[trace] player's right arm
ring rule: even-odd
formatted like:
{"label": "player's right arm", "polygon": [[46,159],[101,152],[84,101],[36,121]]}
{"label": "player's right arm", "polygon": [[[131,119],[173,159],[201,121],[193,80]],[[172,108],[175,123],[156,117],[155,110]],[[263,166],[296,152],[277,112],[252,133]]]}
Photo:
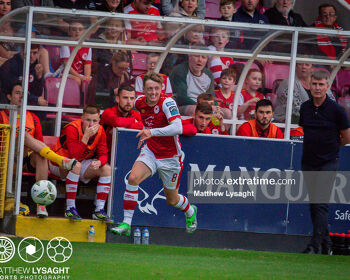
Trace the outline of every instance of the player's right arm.
{"label": "player's right arm", "polygon": [[101,123],[102,125],[106,124],[106,125],[114,127],[118,127],[131,128],[132,125],[136,122],[136,118],[132,117],[127,118],[125,117],[119,117],[117,114],[116,110],[113,109],[115,108],[107,108],[103,113],[101,117]]}

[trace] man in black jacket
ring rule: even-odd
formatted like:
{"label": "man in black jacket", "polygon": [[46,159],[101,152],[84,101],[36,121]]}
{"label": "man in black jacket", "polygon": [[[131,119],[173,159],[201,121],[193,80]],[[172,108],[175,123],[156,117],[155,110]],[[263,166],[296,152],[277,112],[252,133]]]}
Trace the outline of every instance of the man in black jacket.
{"label": "man in black jacket", "polygon": [[293,26],[300,27],[305,27],[307,26],[302,17],[300,14],[296,13],[292,10],[295,2],[295,0],[274,0],[275,3],[273,7],[265,12],[264,14],[268,19],[270,23],[270,24],[281,25]]}

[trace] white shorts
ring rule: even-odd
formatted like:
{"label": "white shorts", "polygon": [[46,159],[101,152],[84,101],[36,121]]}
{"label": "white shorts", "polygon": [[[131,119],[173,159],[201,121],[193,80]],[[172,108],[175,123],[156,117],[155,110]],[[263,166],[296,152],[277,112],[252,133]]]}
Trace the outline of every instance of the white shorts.
{"label": "white shorts", "polygon": [[[84,176],[83,176],[87,169],[95,159],[87,159],[89,160],[84,160],[80,162],[81,164],[81,168],[79,180],[85,184],[90,183],[88,182],[92,179],[84,178]],[[60,173],[60,169],[58,166],[54,165],[49,161],[49,169],[52,174],[58,177],[60,177],[62,178]]]}
{"label": "white shorts", "polygon": [[172,158],[156,159],[152,151],[145,144],[136,160],[142,162],[148,166],[151,170],[153,176],[158,170],[159,178],[163,181],[163,185],[166,189],[173,190],[178,189],[182,171],[183,167],[182,163],[179,156],[175,156]]}

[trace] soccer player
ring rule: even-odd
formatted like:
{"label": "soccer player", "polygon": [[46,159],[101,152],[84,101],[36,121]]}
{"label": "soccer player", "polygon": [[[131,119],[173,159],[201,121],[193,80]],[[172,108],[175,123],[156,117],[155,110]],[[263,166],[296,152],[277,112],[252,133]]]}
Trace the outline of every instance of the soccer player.
{"label": "soccer player", "polygon": [[149,177],[155,174],[157,170],[163,183],[165,196],[168,204],[177,208],[185,213],[186,219],[186,232],[191,233],[197,229],[197,207],[191,205],[186,197],[178,193],[178,189],[182,170],[181,151],[178,135],[182,133],[182,127],[181,120],[177,105],[174,100],[161,94],[162,84],[162,76],[155,73],[148,73],[144,78],[144,95],[139,97],[135,103],[135,108],[140,111],[143,124],[145,128],[138,133],[136,137],[140,137],[138,148],[143,145],[140,153],[133,166],[126,185],[126,189],[124,195],[124,220],[119,226],[112,228],[111,232],[116,234],[129,236],[133,214],[137,204],[138,198],[138,188],[139,184]]}
{"label": "soccer player", "polygon": [[266,99],[261,99],[256,103],[255,112],[255,119],[246,122],[240,126],[237,132],[237,136],[261,137],[264,138],[272,138],[283,139],[284,137],[283,132],[276,125],[271,122],[274,114],[273,106],[270,100]]}
{"label": "soccer player", "polygon": [[101,125],[103,125],[105,129],[107,137],[107,142],[108,150],[111,151],[111,145],[112,139],[111,135],[113,127],[121,127],[133,129],[137,129],[142,130],[143,126],[141,119],[140,113],[134,110],[133,109],[136,97],[135,90],[132,86],[128,85],[123,85],[118,88],[117,96],[115,97],[117,105],[111,108],[106,109],[102,114],[101,119]]}
{"label": "soccer player", "polygon": [[198,133],[209,134],[213,134],[208,126],[211,121],[212,115],[213,115],[213,111],[212,107],[209,103],[203,102],[196,105],[195,113],[194,118],[190,118],[185,120],[182,120],[183,129],[183,133],[182,134],[186,136],[193,136],[197,134]]}
{"label": "soccer player", "polygon": [[201,94],[197,97],[197,105],[203,103],[208,103],[212,108],[212,115],[211,120],[208,125],[207,127],[210,131],[211,133],[209,134],[213,134],[228,135],[226,128],[223,121],[225,112],[222,110],[224,110],[228,111],[228,109],[222,108],[218,106],[215,105],[215,97],[210,93],[206,92]]}
{"label": "soccer player", "polygon": [[[39,118],[34,113],[27,111],[26,116],[24,147],[25,148],[24,155],[24,163],[29,172],[35,172],[35,177],[36,181],[43,180],[47,180],[48,176],[48,168],[47,159],[54,162],[66,170],[71,170],[77,162],[76,160],[63,157],[53,152],[47,145],[42,142],[43,138],[41,124]],[[14,105],[21,106],[23,94],[22,85],[22,81],[15,81],[9,89],[7,96],[10,105]],[[9,110],[2,110],[0,113],[0,123],[9,124]],[[43,206],[37,205],[37,215],[40,217],[48,217],[47,209]],[[20,119],[18,116],[17,121],[17,135],[19,129]],[[19,115],[19,108],[17,113]]]}
{"label": "soccer player", "polygon": [[66,207],[65,216],[74,221],[81,221],[82,219],[78,213],[76,207],[75,202],[78,185],[79,180],[87,184],[92,179],[98,177],[97,192],[95,202],[96,208],[91,218],[105,222],[112,222],[105,212],[104,207],[110,190],[111,178],[111,167],[107,164],[108,156],[108,151],[106,141],[106,135],[103,127],[99,124],[100,118],[100,112],[99,108],[93,105],[87,105],[84,109],[80,120],[74,121],[65,126],[60,137],[53,150],[62,155],[75,157],[79,162],[74,166],[73,170],[68,173],[61,168],[50,164],[49,167],[51,172],[56,175],[66,179]]}

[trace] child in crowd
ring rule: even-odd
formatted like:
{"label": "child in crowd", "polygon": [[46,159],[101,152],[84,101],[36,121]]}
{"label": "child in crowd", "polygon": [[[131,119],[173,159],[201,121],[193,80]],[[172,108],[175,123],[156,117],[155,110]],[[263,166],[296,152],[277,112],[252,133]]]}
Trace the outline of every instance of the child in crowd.
{"label": "child in crowd", "polygon": [[236,11],[236,0],[220,0],[220,6],[219,11],[222,16],[219,20],[224,21],[232,21],[232,17],[233,15]]}
{"label": "child in crowd", "polygon": [[[146,66],[147,72],[154,72],[159,59],[160,55],[159,53],[149,53],[147,57]],[[163,77],[162,88],[162,93],[166,95],[168,97],[172,97],[173,94],[171,84],[168,76],[164,74],[158,73]],[[143,80],[145,73],[142,74],[136,77],[135,84],[136,95],[143,95]]]}
{"label": "child in crowd", "polygon": [[259,100],[264,99],[264,95],[257,91],[261,86],[262,84],[263,75],[261,71],[257,69],[250,69],[246,77],[244,88],[241,92],[239,97],[238,106],[238,118],[248,120],[255,118],[255,105]]}
{"label": "child in crowd", "polygon": [[[163,35],[161,22],[141,21],[130,20],[125,22],[127,33],[127,38],[129,43],[133,44],[153,44],[158,42],[163,39],[158,37]],[[130,14],[153,15],[158,16],[160,15],[159,11],[156,7],[152,5],[155,0],[135,0],[131,4],[124,8],[124,14]]]}
{"label": "child in crowd", "polygon": [[197,17],[197,14],[198,0],[179,0],[179,1],[177,4],[178,6],[174,8],[173,12],[169,15],[171,16],[178,17]]}
{"label": "child in crowd", "polygon": [[[80,85],[85,81],[90,82],[91,78],[91,68],[92,52],[90,48],[82,47],[78,51],[74,59],[70,69],[70,73],[69,77],[76,81]],[[69,28],[68,32],[70,36],[71,40],[76,41],[80,39],[85,30],[83,23],[78,19],[72,19],[69,24]],[[60,57],[65,66],[72,52],[75,47],[70,46],[62,46],[60,52]]]}
{"label": "child in crowd", "polygon": [[220,84],[223,86],[219,89],[215,90],[215,94],[216,100],[221,108],[224,108],[232,110],[233,106],[234,96],[235,93],[232,90],[233,87],[236,81],[236,75],[235,71],[229,68],[227,68],[221,72],[220,80]]}
{"label": "child in crowd", "polygon": [[[209,49],[215,51],[224,51],[224,50],[230,39],[230,31],[227,29],[220,27],[214,27],[211,31],[211,40],[213,44],[209,46]],[[224,57],[212,56],[214,57],[210,57],[209,62],[208,61],[209,68],[213,74],[214,78],[216,84],[220,86],[220,77],[222,70],[228,68],[231,64],[235,63],[234,62],[233,58],[228,57]]]}

